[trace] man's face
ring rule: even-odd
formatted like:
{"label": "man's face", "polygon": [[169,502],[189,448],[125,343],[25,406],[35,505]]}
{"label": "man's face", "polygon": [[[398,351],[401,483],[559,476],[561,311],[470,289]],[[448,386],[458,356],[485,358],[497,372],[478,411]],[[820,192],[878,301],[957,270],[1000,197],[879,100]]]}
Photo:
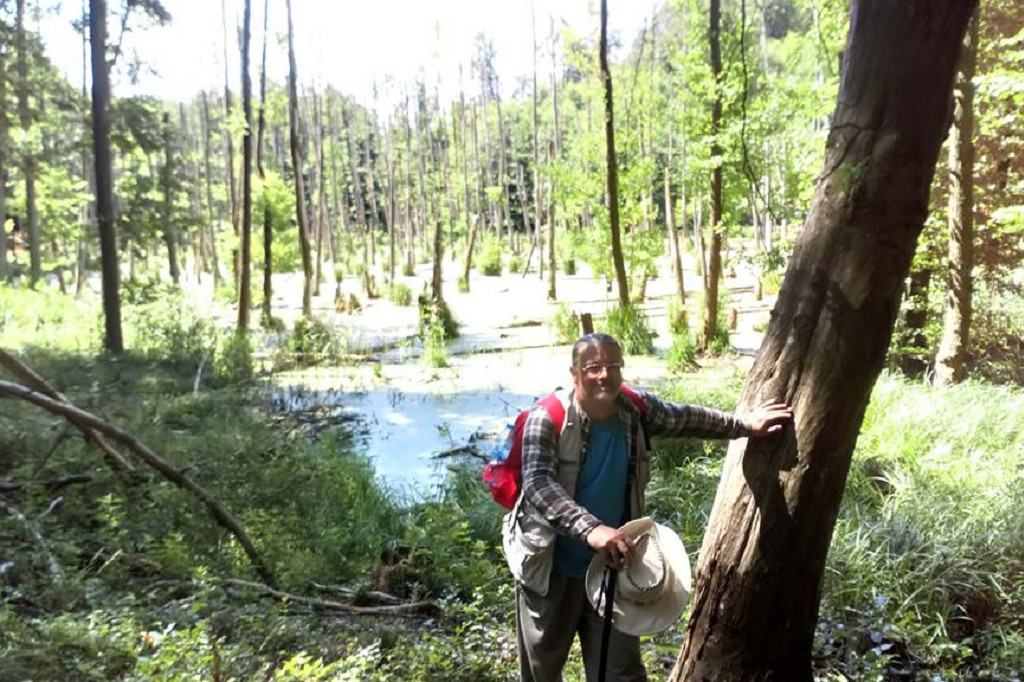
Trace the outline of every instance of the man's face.
{"label": "man's face", "polygon": [[623,361],[621,351],[617,346],[593,343],[582,349],[579,354],[578,364],[571,368],[576,398],[582,404],[592,410],[604,411],[611,408],[614,404],[622,383],[622,369]]}

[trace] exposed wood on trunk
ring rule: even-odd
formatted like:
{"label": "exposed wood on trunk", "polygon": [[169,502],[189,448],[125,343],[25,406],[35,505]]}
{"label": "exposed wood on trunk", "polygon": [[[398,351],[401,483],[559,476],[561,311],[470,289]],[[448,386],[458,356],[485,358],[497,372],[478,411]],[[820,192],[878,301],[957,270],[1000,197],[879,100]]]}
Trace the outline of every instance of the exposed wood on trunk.
{"label": "exposed wood on trunk", "polygon": [[730,446],[699,559],[685,646],[669,680],[732,682],[772,679],[801,682],[812,681],[811,655],[826,557],[858,435],[873,386],[883,366],[906,277],[928,209],[928,193],[942,139],[947,130],[951,88],[961,39],[976,3],[959,0],[930,0],[925,3],[883,3],[855,0],[834,118],[820,179],[763,342],[740,398],[740,414],[766,399],[777,398],[793,406],[794,424],[776,438],[737,440]]}
{"label": "exposed wood on trunk", "polygon": [[974,213],[974,85],[973,81],[976,67],[979,17],[976,9],[964,39],[954,86],[954,109],[948,144],[949,150],[948,258],[946,268],[946,305],[943,322],[943,330],[935,360],[935,382],[940,385],[960,382],[967,378],[966,363],[972,318]]}

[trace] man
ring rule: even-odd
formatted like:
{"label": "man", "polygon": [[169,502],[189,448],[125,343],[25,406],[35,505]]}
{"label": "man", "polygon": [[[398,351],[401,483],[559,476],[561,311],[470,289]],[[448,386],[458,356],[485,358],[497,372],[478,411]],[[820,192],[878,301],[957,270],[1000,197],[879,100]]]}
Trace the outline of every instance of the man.
{"label": "man", "polygon": [[[584,579],[593,554],[599,552],[611,567],[623,566],[632,553],[632,541],[618,529],[625,521],[645,515],[644,491],[650,476],[650,457],[646,447],[646,436],[719,438],[758,437],[779,431],[793,417],[789,407],[774,400],[763,403],[744,419],[700,406],[672,404],[645,392],[630,396],[621,390],[623,361],[620,344],[608,334],[594,333],[582,337],[572,346],[572,389],[557,393],[566,411],[560,433],[545,409],[534,409],[527,418],[523,435],[523,479],[521,496],[503,524],[503,547],[517,585],[517,626],[521,682],[558,682],[575,635],[579,636],[588,681],[598,680],[602,620],[587,600]],[[647,680],[637,638],[614,630],[607,651],[608,679],[620,682]]]}

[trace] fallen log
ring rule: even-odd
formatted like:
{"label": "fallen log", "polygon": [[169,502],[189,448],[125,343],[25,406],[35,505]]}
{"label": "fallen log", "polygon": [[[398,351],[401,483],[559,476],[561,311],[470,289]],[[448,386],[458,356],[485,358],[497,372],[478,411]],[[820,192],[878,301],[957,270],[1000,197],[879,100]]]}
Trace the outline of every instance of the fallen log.
{"label": "fallen log", "polygon": [[0,481],[0,492],[14,492],[22,490],[26,488],[35,486],[44,487],[50,490],[58,490],[69,485],[76,484],[87,483],[94,480],[92,476],[85,474],[75,474],[53,479],[35,479],[24,481]]}
{"label": "fallen log", "polygon": [[333,600],[302,596],[286,592],[261,583],[237,579],[220,579],[219,583],[223,585],[251,589],[280,600],[305,605],[318,610],[361,615],[419,616],[438,617],[441,613],[441,609],[435,602],[425,601],[407,602],[377,606],[359,606]]}

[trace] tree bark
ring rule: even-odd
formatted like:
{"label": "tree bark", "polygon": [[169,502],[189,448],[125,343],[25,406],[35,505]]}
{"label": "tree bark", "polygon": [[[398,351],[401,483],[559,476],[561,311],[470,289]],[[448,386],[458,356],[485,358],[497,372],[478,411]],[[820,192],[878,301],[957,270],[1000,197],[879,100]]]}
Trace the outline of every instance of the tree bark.
{"label": "tree bark", "polygon": [[104,347],[109,352],[119,354],[124,352],[119,292],[119,275],[117,241],[115,227],[108,111],[110,93],[108,69],[106,59],[106,0],[90,0],[90,33],[91,47],[93,139],[97,220],[100,239],[104,320]]}
{"label": "tree bark", "polygon": [[673,275],[676,283],[676,292],[680,305],[685,305],[685,295],[684,280],[680,246],[678,235],[673,213],[673,201],[671,191],[670,168],[666,167],[664,171],[664,199],[666,214],[666,222],[669,238],[669,250]]}
{"label": "tree bark", "polygon": [[251,12],[251,0],[244,0],[241,56],[243,109],[245,120],[245,128],[242,139],[243,155],[242,180],[241,249],[239,262],[237,330],[241,332],[247,331],[249,326],[249,313],[251,306],[251,246],[252,224],[252,167],[253,145],[252,86],[250,74]]}
{"label": "tree bark", "polygon": [[701,337],[699,345],[702,350],[707,348],[718,332],[718,301],[721,266],[723,199],[722,147],[718,137],[721,131],[722,107],[722,68],[720,30],[721,24],[721,0],[711,0],[709,15],[709,32],[712,75],[715,87],[711,119],[711,158],[717,159],[711,173],[710,189],[711,193],[710,237],[707,256],[707,266],[704,277],[704,302]]}
{"label": "tree bark", "polygon": [[763,680],[810,682],[812,645],[826,556],[857,436],[873,386],[882,368],[899,305],[900,294],[928,208],[928,193],[942,139],[948,127],[951,88],[961,40],[975,2],[947,0],[889,3],[855,1],[839,93],[819,183],[768,328],[740,400],[740,413],[769,397],[783,400],[794,407],[794,424],[772,439],[738,440],[731,445],[701,551],[685,643],[669,680],[729,682]]}
{"label": "tree bark", "polygon": [[173,133],[169,115],[166,111],[162,116],[164,156],[164,162],[161,174],[161,182],[163,193],[163,234],[167,251],[169,276],[175,285],[180,285],[180,268],[178,248],[178,237],[174,223],[174,198],[173,179],[174,167]]}
{"label": "tree bark", "polygon": [[212,187],[211,142],[211,125],[209,109],[208,93],[204,90],[202,94],[202,120],[204,143],[204,169],[208,224],[204,229],[208,230],[209,234],[208,240],[215,287],[220,284],[221,278],[220,265],[216,243],[218,229],[214,226],[219,222],[219,210],[217,222],[215,220]]}
{"label": "tree bark", "polygon": [[[30,286],[34,288],[41,277],[41,239],[36,194],[36,160],[31,149],[27,147],[22,158],[22,167],[25,185],[25,217],[29,244],[30,262]],[[32,124],[32,115],[29,100],[30,85],[29,80],[28,48],[25,25],[25,0],[18,0],[16,9],[17,77],[17,100],[18,114],[22,130],[28,135]]]}
{"label": "tree bark", "polygon": [[290,149],[293,172],[297,219],[304,278],[303,287],[302,310],[305,317],[311,317],[311,296],[313,280],[313,269],[311,259],[309,235],[307,225],[306,204],[301,155],[299,151],[299,123],[297,81],[297,70],[294,49],[294,38],[291,7],[291,0],[286,0],[288,33],[289,71],[289,99]]}
{"label": "tree bark", "polygon": [[[607,55],[607,27],[608,17],[607,0],[601,0],[601,29],[599,55],[601,77],[604,87],[606,155],[607,165],[607,174],[608,206],[610,215],[612,256],[615,270],[620,308],[625,309],[629,307],[629,298],[628,283],[622,250],[620,231],[620,220],[618,202],[618,179],[614,132],[613,93],[612,82]],[[712,0],[713,5],[718,0]]]}
{"label": "tree bark", "polygon": [[935,382],[940,385],[962,382],[966,377],[966,361],[972,315],[973,268],[974,154],[973,138],[974,126],[974,90],[973,79],[976,65],[979,18],[976,8],[962,46],[959,66],[954,83],[953,118],[949,140],[949,200],[948,211],[949,231],[946,303],[942,335],[935,361]]}
{"label": "tree bark", "polygon": [[272,324],[272,301],[273,289],[272,285],[273,265],[272,251],[273,239],[272,213],[266,185],[266,177],[263,159],[263,143],[266,125],[266,84],[267,80],[266,63],[268,36],[268,16],[269,0],[264,0],[264,13],[263,40],[260,75],[260,107],[258,117],[256,143],[256,162],[257,172],[260,179],[263,196],[263,249],[264,253],[263,274],[263,298],[261,306],[261,324],[269,328]]}
{"label": "tree bark", "polygon": [[[6,191],[8,176],[8,159],[7,155],[8,143],[8,127],[7,96],[6,84],[7,78],[7,67],[5,51],[0,48],[0,283],[9,281],[10,277],[7,248],[6,218]],[[86,95],[83,91],[83,100]]]}

